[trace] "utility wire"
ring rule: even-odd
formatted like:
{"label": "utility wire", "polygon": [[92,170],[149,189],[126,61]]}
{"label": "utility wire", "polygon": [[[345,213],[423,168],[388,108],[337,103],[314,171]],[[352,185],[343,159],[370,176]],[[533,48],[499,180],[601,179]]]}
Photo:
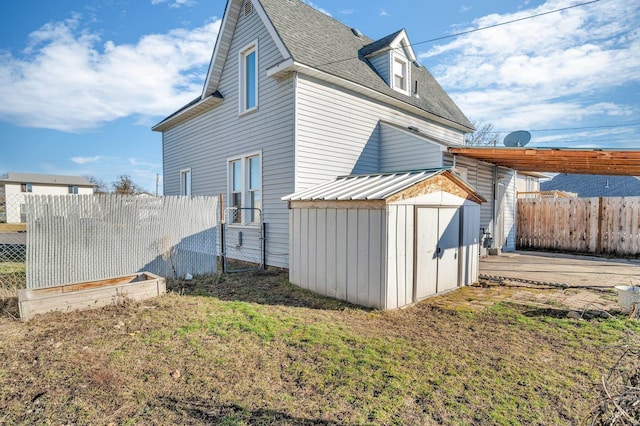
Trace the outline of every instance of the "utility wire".
{"label": "utility wire", "polygon": [[541,13],[507,21],[487,26],[452,34],[414,43],[412,43],[412,46],[428,43],[458,36],[473,33],[479,31],[493,28],[505,25],[530,19],[554,13],[599,2],[600,0],[594,0],[586,2]]}
{"label": "utility wire", "polygon": [[[409,44],[411,47],[419,45],[459,36],[484,30],[506,25],[534,18],[559,12],[570,9],[584,6],[602,1],[603,0],[593,0],[586,2],[541,13],[528,16],[483,27],[452,34],[431,39],[417,42]],[[349,57],[328,62],[316,65],[316,67],[319,67],[333,64],[360,58],[357,57]]]}

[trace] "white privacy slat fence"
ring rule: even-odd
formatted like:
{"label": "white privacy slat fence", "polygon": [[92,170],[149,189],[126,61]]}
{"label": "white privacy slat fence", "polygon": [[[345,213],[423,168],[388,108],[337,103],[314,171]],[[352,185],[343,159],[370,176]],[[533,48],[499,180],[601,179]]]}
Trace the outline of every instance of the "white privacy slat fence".
{"label": "white privacy slat fence", "polygon": [[27,288],[38,288],[83,281],[94,280],[146,271],[167,277],[216,273],[217,249],[218,197],[142,197],[106,194],[100,195],[48,196],[36,195],[27,197]]}

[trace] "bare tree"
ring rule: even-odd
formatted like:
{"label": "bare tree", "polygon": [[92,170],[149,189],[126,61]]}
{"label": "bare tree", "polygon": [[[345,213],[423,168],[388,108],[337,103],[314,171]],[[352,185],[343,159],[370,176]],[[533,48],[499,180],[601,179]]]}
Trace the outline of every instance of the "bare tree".
{"label": "bare tree", "polygon": [[494,132],[494,125],[490,123],[484,123],[479,121],[477,122],[473,122],[473,125],[476,130],[474,133],[470,133],[465,136],[465,144],[472,146],[496,146],[498,137],[498,132]]}
{"label": "bare tree", "polygon": [[112,183],[113,192],[117,194],[128,194],[133,195],[141,192],[141,188],[134,183],[129,175],[120,175],[117,180]]}
{"label": "bare tree", "polygon": [[94,193],[100,194],[108,192],[108,188],[105,182],[95,176],[91,175],[88,175],[84,177],[91,183],[95,185],[94,189]]}

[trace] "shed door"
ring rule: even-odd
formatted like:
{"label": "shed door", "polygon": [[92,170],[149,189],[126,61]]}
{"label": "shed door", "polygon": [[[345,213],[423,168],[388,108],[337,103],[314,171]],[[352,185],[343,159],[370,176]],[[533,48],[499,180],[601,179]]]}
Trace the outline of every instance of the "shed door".
{"label": "shed door", "polygon": [[460,214],[458,209],[454,208],[439,208],[439,218],[438,222],[439,226],[438,261],[438,270],[437,293],[458,287],[459,258],[458,254],[460,242]]}
{"label": "shed door", "polygon": [[458,287],[459,263],[459,258],[458,254],[460,237],[460,214],[458,208],[417,208],[416,275],[416,299],[419,300],[434,294]]}

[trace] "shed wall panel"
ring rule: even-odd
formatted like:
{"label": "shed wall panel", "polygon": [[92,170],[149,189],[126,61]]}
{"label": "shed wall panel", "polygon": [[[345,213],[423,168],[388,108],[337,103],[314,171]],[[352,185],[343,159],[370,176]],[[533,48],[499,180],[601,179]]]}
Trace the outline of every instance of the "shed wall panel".
{"label": "shed wall panel", "polygon": [[292,220],[292,232],[297,231],[301,238],[294,237],[292,249],[298,249],[297,253],[291,256],[290,280],[293,284],[326,296],[338,298],[356,304],[377,308],[384,308],[381,297],[384,280],[380,263],[384,242],[383,231],[386,225],[386,216],[382,210],[352,209],[321,209],[295,208],[291,210]]}
{"label": "shed wall panel", "polygon": [[412,303],[414,299],[413,290],[413,274],[414,264],[413,260],[414,218],[414,205],[388,205],[388,225],[387,258],[388,271],[387,276],[387,298],[386,309],[394,309]]}

